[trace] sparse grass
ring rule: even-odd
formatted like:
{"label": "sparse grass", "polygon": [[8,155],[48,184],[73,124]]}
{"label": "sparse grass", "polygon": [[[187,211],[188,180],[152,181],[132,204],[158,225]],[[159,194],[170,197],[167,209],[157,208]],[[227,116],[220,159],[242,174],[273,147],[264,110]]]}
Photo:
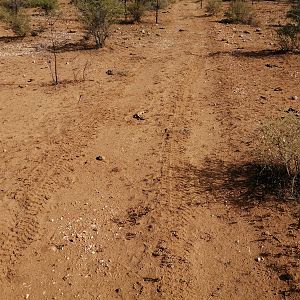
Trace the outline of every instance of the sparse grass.
{"label": "sparse grass", "polygon": [[285,51],[289,51],[300,50],[300,0],[298,0],[292,5],[291,9],[288,12],[286,16],[289,21],[288,23],[277,30],[278,43],[281,50]]}
{"label": "sparse grass", "polygon": [[205,7],[205,11],[210,15],[215,15],[219,13],[220,13],[220,12],[222,8],[222,1],[220,0],[208,0],[208,1]]}
{"label": "sparse grass", "polygon": [[15,1],[3,0],[1,1],[0,2],[0,20],[4,21],[8,26],[16,35],[20,37],[24,37],[26,35],[30,32],[30,22],[29,17],[25,10],[22,7],[22,2],[20,1]]}
{"label": "sparse grass", "polygon": [[44,9],[47,15],[50,11],[52,11],[58,8],[58,4],[57,0],[28,0],[24,2],[24,5],[27,7],[38,7]]}
{"label": "sparse grass", "polygon": [[226,12],[225,13],[226,21],[229,23],[253,24],[257,23],[256,22],[255,15],[252,8],[245,2],[241,0],[237,0],[235,1],[231,1],[229,6]]}
{"label": "sparse grass", "polygon": [[29,16],[24,12],[20,11],[16,14],[12,13],[7,15],[7,22],[14,33],[18,36],[23,37],[27,35],[30,31],[30,23]]}
{"label": "sparse grass", "polygon": [[262,161],[263,169],[268,171],[268,176],[272,175],[273,180],[280,183],[282,189],[288,189],[291,195],[295,196],[299,196],[300,180],[299,176],[300,174],[300,118],[296,114],[291,112],[285,117],[276,119],[268,123],[261,128],[261,140],[257,148],[257,153],[260,160]]}
{"label": "sparse grass", "polygon": [[138,0],[128,4],[128,12],[133,22],[140,22],[143,15],[144,15],[146,8],[145,10],[145,5],[142,3],[143,2]]}

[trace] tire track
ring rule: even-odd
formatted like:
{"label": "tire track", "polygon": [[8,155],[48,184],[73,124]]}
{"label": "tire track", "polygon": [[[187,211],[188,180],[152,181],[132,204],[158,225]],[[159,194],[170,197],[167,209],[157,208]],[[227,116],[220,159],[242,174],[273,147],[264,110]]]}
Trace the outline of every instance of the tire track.
{"label": "tire track", "polygon": [[[63,186],[69,185],[70,181],[69,176],[72,171],[73,159],[92,138],[98,122],[107,119],[109,114],[103,118],[105,114],[105,110],[97,105],[84,105],[77,108],[78,112],[74,111],[81,121],[77,122],[72,131],[66,130],[66,135],[55,136],[55,142],[49,144],[48,153],[42,153],[39,158],[35,160],[35,166],[30,170],[25,170],[17,175],[22,181],[17,182],[17,186],[14,186],[6,192],[8,200],[15,203],[14,208],[9,211],[5,220],[1,221],[0,251],[1,277],[12,280],[15,274],[15,270],[18,261],[27,247],[39,238],[41,220],[51,199],[51,193]],[[68,120],[65,120],[61,128],[68,129],[69,124]],[[47,126],[49,120],[45,120],[45,126]],[[43,141],[47,143],[47,135]]]}
{"label": "tire track", "polygon": [[[198,72],[204,63],[200,58],[196,64],[193,56],[185,56],[186,43],[196,40],[192,32],[183,38],[176,36],[176,51],[162,49],[157,55],[164,56],[171,55],[177,58],[173,61],[165,61],[160,66],[160,71],[156,75],[156,79],[152,78],[153,82],[157,81],[161,83],[156,89],[155,97],[150,99],[150,107],[154,107],[156,119],[151,124],[157,128],[162,140],[161,148],[158,155],[161,165],[159,174],[155,174],[148,180],[146,189],[155,196],[151,197],[148,193],[141,207],[150,207],[150,212],[141,215],[143,222],[128,223],[127,228],[128,232],[132,231],[132,226],[138,227],[143,233],[142,241],[150,253],[144,253],[137,268],[141,270],[143,265],[147,270],[147,263],[142,263],[143,259],[149,259],[149,254],[154,258],[157,272],[162,279],[160,283],[153,285],[153,289],[162,290],[162,298],[167,299],[196,299],[197,297],[191,283],[193,276],[189,270],[189,263],[186,258],[191,246],[188,242],[189,233],[185,231],[185,226],[189,224],[194,212],[195,207],[190,202],[191,191],[187,190],[183,191],[178,190],[178,182],[182,174],[178,174],[178,169],[188,161],[185,155],[185,143],[188,137],[188,129],[194,105],[199,105],[193,95],[191,86],[196,82],[204,82],[204,73]],[[183,12],[191,16],[191,11],[184,11],[185,5],[177,7],[178,11],[174,14],[175,18]],[[193,52],[205,51],[204,47],[196,43],[189,49]],[[145,224],[156,224],[154,231],[150,232],[145,229]],[[194,21],[190,21],[189,26],[195,26]],[[163,294],[166,289],[170,294]],[[133,211],[138,212],[138,206]],[[151,200],[155,198],[155,203]],[[150,67],[155,68],[155,65]]]}

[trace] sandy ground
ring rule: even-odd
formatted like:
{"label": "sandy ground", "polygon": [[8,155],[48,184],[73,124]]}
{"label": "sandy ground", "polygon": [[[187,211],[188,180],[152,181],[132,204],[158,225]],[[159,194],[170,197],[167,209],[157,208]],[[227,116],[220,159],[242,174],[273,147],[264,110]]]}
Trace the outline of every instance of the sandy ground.
{"label": "sandy ground", "polygon": [[[300,109],[299,101],[290,100],[291,96],[299,95],[300,55],[276,53],[272,37],[276,13],[282,13],[287,7],[277,3],[275,13],[273,1],[256,5],[261,22],[259,28],[242,25],[226,25],[218,22],[222,17],[206,17],[196,1],[178,1],[161,14],[160,24],[155,26],[149,16],[142,24],[116,26],[104,49],[79,51],[70,47],[58,54],[60,84],[53,87],[47,64],[52,54],[41,50],[45,40],[31,37],[20,41],[0,41],[1,65],[0,88],[0,162],[1,183],[0,198],[0,282],[3,299],[238,299],[299,299],[300,284],[299,263],[299,202],[267,195],[263,197],[249,190],[248,166],[255,129],[268,118],[283,115],[288,108]],[[72,19],[66,19],[63,37],[75,40],[79,29]],[[85,81],[74,82],[74,73],[78,67],[80,78],[84,65],[88,65]],[[113,75],[105,74],[108,69],[113,70]]]}

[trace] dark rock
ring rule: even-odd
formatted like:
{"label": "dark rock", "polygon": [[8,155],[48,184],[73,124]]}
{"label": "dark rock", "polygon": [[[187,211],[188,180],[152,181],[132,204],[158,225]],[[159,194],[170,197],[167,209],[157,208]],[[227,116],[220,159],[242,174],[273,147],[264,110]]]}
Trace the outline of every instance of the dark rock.
{"label": "dark rock", "polygon": [[299,114],[298,111],[290,107],[291,108],[289,108],[284,112],[290,113],[294,113],[296,117],[297,116],[298,118]]}
{"label": "dark rock", "polygon": [[113,70],[110,69],[106,71],[106,74],[112,76],[110,75],[114,75],[115,74]]}
{"label": "dark rock", "polygon": [[285,274],[281,274],[279,277],[280,280],[285,281],[289,281],[294,279],[292,275],[288,273],[283,273]]}
{"label": "dark rock", "polygon": [[143,278],[145,282],[159,282],[160,280],[160,278],[153,278],[149,277],[145,277]]}
{"label": "dark rock", "polygon": [[142,114],[137,113],[133,115],[133,118],[141,121],[146,119],[141,115]]}
{"label": "dark rock", "polygon": [[266,64],[265,65],[265,66],[270,68],[277,67],[278,67],[278,66],[274,64],[268,64],[270,63]]}

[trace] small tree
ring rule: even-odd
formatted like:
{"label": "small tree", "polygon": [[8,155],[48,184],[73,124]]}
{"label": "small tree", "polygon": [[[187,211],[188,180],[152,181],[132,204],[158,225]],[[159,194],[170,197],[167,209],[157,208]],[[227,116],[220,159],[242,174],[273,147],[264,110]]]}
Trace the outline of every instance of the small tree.
{"label": "small tree", "polygon": [[48,66],[50,71],[53,83],[57,85],[59,82],[58,73],[57,54],[58,53],[57,48],[57,43],[55,34],[54,29],[55,25],[58,20],[60,16],[60,14],[58,13],[53,13],[48,16],[48,23],[50,30],[50,37],[51,47],[51,51],[53,55],[53,61],[49,60],[48,62]]}
{"label": "small tree", "polygon": [[103,47],[105,40],[108,36],[109,28],[117,19],[120,16],[121,10],[120,2],[116,0],[77,0],[77,6],[81,14],[80,18],[84,25],[84,26],[88,33],[94,37],[95,43],[97,48]]}
{"label": "small tree", "polygon": [[124,15],[124,19],[126,23],[128,20],[128,0],[121,0],[123,4]]}

